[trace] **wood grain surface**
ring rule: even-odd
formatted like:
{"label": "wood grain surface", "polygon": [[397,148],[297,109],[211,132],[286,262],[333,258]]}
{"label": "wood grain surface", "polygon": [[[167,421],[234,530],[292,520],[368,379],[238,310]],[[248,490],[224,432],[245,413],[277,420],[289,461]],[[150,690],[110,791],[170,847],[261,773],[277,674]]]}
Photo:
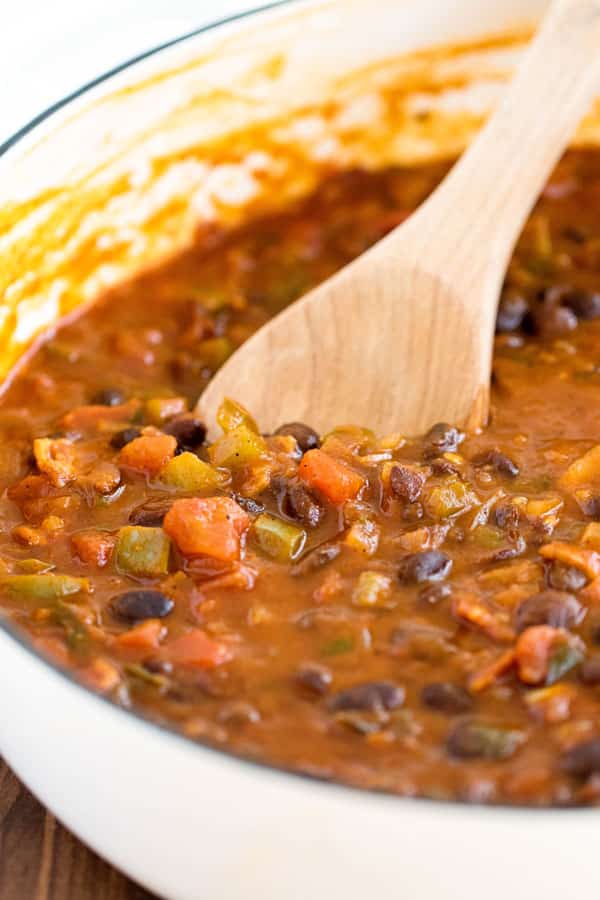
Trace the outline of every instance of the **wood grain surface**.
{"label": "wood grain surface", "polygon": [[159,900],[114,869],[83,845],[48,812],[43,808],[0,759],[0,900]]}

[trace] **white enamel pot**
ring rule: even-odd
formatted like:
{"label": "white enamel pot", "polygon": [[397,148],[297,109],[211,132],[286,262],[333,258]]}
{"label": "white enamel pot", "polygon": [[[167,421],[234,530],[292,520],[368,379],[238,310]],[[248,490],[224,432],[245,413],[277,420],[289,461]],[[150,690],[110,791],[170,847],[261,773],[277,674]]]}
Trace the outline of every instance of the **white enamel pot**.
{"label": "white enamel pot", "polygon": [[[542,0],[325,0],[286,3],[184,38],[120,69],[44,116],[1,149],[0,168],[0,374],[5,374],[41,330],[96,295],[98,290],[188,241],[198,219],[216,217],[233,221],[281,198],[306,191],[328,166],[418,160],[461,149],[500,88],[520,41],[427,54],[426,50],[516,31],[536,22],[547,4]],[[595,857],[599,819],[596,810],[540,811],[444,804],[364,792],[261,766],[192,742],[97,697],[45,662],[5,622],[0,630],[0,751],[26,784],[81,840],[142,884],[170,900],[362,900],[370,896],[432,900],[505,900],[509,897],[561,900],[574,893],[591,897],[600,894],[600,870]],[[466,74],[474,89],[463,91],[456,74]],[[597,135],[594,117],[586,125],[588,140]],[[161,230],[153,232],[156,210],[162,211]],[[450,89],[437,90],[446,78]]]}

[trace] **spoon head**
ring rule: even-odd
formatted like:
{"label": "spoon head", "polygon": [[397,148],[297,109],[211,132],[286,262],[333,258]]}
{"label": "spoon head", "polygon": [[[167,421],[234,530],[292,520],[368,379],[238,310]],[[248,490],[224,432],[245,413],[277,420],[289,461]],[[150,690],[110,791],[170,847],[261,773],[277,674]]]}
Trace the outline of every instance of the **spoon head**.
{"label": "spoon head", "polygon": [[479,427],[487,416],[493,325],[475,316],[467,300],[448,287],[440,278],[415,265],[407,265],[392,256],[384,255],[365,265],[364,257],[288,308],[249,339],[216,374],[199,400],[197,409],[211,428],[223,397],[232,397],[250,410],[264,431],[270,431],[287,421],[303,421],[323,433],[335,425],[354,424],[369,427],[379,435],[397,431],[409,435],[421,434],[438,420],[464,426]]}

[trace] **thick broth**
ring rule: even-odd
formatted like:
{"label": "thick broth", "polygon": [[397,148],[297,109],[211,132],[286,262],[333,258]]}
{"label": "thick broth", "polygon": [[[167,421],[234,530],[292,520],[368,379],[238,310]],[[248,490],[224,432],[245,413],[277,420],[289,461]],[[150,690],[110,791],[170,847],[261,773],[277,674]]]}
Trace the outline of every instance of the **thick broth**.
{"label": "thick broth", "polygon": [[499,313],[490,426],[475,436],[442,424],[425,437],[374,436],[356,426],[317,437],[305,422],[263,439],[243,412],[230,405],[224,420],[228,433],[211,448],[190,410],[218,364],[271,316],[354,257],[409,215],[444,175],[445,164],[414,170],[339,173],[285,214],[251,223],[234,233],[204,230],[191,250],[169,264],[111,292],[77,320],[57,330],[18,373],[0,405],[1,604],[10,618],[29,633],[35,645],[96,690],[184,733],[244,755],[323,777],[406,795],[534,805],[596,803],[600,795],[600,526],[600,452],[584,455],[600,442],[600,153],[577,150],[563,159],[530,219],[510,265]]}

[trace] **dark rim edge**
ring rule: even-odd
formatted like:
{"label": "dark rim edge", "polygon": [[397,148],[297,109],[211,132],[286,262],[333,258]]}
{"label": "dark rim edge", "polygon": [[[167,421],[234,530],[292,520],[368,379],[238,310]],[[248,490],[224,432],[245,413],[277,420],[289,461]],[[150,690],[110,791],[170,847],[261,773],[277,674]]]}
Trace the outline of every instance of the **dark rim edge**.
{"label": "dark rim edge", "polygon": [[[428,797],[409,797],[381,790],[333,781],[299,770],[258,760],[227,748],[190,738],[174,728],[156,721],[137,710],[125,709],[109,697],[97,693],[83,685],[70,670],[61,667],[42,654],[37,652],[22,630],[0,614],[0,629],[33,658],[80,691],[130,721],[135,721],[164,736],[182,743],[186,746],[206,751],[264,772],[286,775],[340,792],[376,796],[386,802],[399,802],[440,807],[444,809],[457,808],[466,813],[469,808],[476,815],[514,814],[526,812],[541,815],[565,813],[577,814],[597,812],[593,808],[579,807],[563,808],[554,806],[539,808],[520,805],[498,804],[494,805],[470,804],[465,801],[453,800],[443,801]],[[266,4],[212,21],[193,30],[140,53],[93,79],[48,107],[29,121],[0,145],[0,159],[41,124],[58,112],[93,89],[133,66],[168,49],[207,32],[279,8],[299,4],[303,0],[275,0]]]}

